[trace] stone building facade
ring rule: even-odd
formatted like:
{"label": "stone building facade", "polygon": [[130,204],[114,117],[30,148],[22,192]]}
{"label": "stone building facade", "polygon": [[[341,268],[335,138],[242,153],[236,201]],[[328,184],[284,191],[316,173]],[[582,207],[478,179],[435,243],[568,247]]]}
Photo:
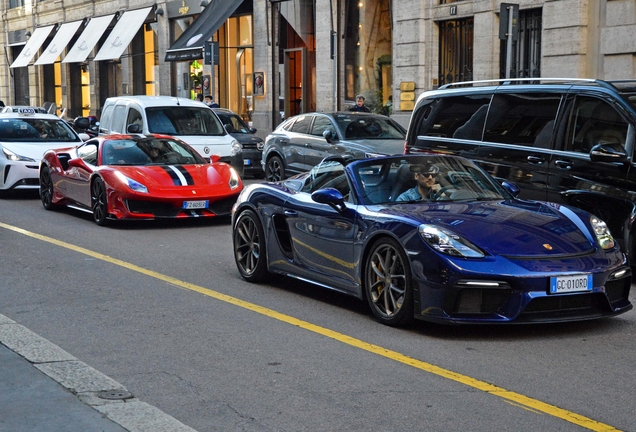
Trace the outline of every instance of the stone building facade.
{"label": "stone building facade", "polygon": [[[166,54],[184,31],[198,19],[204,8],[218,8],[229,0],[116,1],[84,0],[2,0],[0,39],[7,54],[0,59],[0,98],[8,105],[40,105],[53,98],[58,106],[70,108],[74,115],[98,115],[105,97],[132,93],[192,97],[201,90],[202,77],[212,78],[212,93],[221,105],[240,113],[264,136],[281,122],[283,117],[303,112],[347,109],[358,93],[364,94],[374,111],[389,114],[406,126],[410,115],[410,107],[419,94],[449,82],[497,79],[507,77],[559,77],[613,79],[636,79],[636,3],[632,0],[519,0],[514,42],[508,58],[508,42],[500,37],[501,0],[253,0],[235,1],[235,7],[209,38],[218,44],[218,62],[207,65],[204,59],[168,62]],[[62,24],[99,16],[116,15],[85,61],[65,64],[63,54],[54,65],[35,65]],[[151,9],[121,56],[103,62],[93,60],[123,12],[146,7]],[[19,68],[10,67],[37,28],[54,25],[54,30],[27,66]],[[263,85],[257,85],[256,77],[261,77]],[[71,50],[72,41],[63,53]]]}

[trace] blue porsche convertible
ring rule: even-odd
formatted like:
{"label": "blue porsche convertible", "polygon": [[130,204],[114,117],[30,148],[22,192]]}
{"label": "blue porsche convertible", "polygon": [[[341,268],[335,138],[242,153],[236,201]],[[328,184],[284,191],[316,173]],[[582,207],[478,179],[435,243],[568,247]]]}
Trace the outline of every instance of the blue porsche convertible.
{"label": "blue porsche convertible", "polygon": [[403,325],[415,318],[440,323],[514,323],[553,322],[592,319],[617,315],[632,309],[629,297],[632,274],[627,262],[604,222],[593,215],[571,207],[551,203],[519,200],[517,187],[510,183],[499,183],[471,161],[459,157],[438,155],[402,155],[350,161],[341,157],[328,158],[308,172],[280,182],[252,184],[243,190],[233,210],[233,248],[236,264],[242,277],[249,282],[267,281],[272,274],[284,275],[365,299],[377,320],[388,325]]}

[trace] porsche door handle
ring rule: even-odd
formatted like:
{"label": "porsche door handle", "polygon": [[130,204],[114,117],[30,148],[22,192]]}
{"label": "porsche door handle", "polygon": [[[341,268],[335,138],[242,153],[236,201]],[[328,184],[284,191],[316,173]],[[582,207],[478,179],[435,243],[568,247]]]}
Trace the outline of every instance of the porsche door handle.
{"label": "porsche door handle", "polygon": [[298,215],[299,214],[295,211],[289,210],[285,210],[284,213],[285,216],[290,217],[297,217]]}

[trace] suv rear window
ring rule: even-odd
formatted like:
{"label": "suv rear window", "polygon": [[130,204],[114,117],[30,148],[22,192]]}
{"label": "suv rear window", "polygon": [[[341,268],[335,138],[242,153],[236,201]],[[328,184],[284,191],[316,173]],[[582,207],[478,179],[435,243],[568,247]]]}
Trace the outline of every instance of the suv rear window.
{"label": "suv rear window", "polygon": [[486,114],[491,97],[490,95],[470,95],[439,98],[432,100],[430,104],[422,106],[418,111],[419,122],[416,131],[417,136],[427,136],[481,140]]}
{"label": "suv rear window", "polygon": [[561,94],[549,93],[521,93],[517,94],[495,94],[489,111],[483,141],[521,145],[545,148],[551,148],[551,133],[554,127],[554,123],[561,99]]}

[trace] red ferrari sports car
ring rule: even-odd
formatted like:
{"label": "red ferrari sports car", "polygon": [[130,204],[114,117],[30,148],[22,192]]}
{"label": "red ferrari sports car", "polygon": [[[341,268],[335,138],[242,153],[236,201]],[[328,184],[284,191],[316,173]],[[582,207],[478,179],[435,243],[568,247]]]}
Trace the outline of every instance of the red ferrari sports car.
{"label": "red ferrari sports car", "polygon": [[105,225],[111,220],[136,219],[209,217],[230,215],[231,209],[243,187],[239,174],[228,164],[219,162],[219,157],[212,157],[209,164],[187,144],[171,136],[157,135],[107,135],[94,138],[77,147],[51,150],[45,152],[40,168],[40,198],[45,209],[50,210],[62,205],[92,212],[95,222],[100,225]]}

